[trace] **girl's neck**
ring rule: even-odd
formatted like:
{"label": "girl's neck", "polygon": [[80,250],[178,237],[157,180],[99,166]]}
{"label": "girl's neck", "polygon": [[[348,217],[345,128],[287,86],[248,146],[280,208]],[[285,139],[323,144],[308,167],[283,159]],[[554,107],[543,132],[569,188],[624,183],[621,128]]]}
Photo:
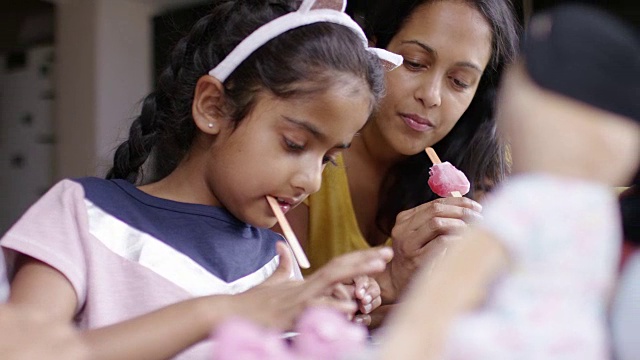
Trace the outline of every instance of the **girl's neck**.
{"label": "girl's neck", "polygon": [[199,176],[202,172],[204,165],[197,155],[190,153],[178,165],[174,171],[164,178],[154,183],[144,185],[139,187],[140,190],[148,194],[156,197],[185,203],[215,206],[221,206],[219,202],[211,192],[203,178]]}

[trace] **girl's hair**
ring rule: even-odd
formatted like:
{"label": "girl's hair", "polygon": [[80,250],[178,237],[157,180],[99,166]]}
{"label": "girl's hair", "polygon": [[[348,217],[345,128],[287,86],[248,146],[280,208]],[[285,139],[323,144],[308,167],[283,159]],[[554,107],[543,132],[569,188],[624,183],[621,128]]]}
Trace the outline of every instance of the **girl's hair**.
{"label": "girl's hair", "polygon": [[[492,29],[492,50],[491,57],[481,79],[476,93],[468,108],[448,135],[433,146],[443,161],[449,161],[466,174],[471,183],[470,197],[473,197],[473,189],[482,187],[486,182],[496,184],[503,180],[508,168],[506,147],[495,131],[494,105],[499,79],[506,64],[514,60],[517,53],[520,28],[509,0],[462,0],[480,12],[485,18]],[[382,231],[389,235],[399,212],[438,198],[427,185],[428,173],[431,164],[425,153],[421,152],[406,159],[392,167],[384,180],[381,190],[376,223]],[[376,39],[376,46],[386,48],[391,40],[407,21],[417,7],[435,1],[449,1],[447,0],[399,0],[395,1],[378,1],[379,7],[369,14],[367,21],[367,32],[369,37]]]}
{"label": "girl's hair", "polygon": [[[141,184],[159,180],[171,173],[187,153],[197,133],[191,110],[197,80],[212,69],[246,37],[265,23],[297,9],[301,0],[253,0],[231,1],[217,1],[210,13],[199,20],[187,35],[178,42],[170,56],[170,63],[159,76],[156,89],[144,99],[140,116],[133,121],[128,138],[115,151],[113,168],[106,174],[108,179],[118,178]],[[368,86],[374,106],[382,95],[384,87],[383,70],[376,56],[365,50],[361,40],[352,30],[344,26],[331,23],[316,23],[291,30],[271,40],[246,59],[224,83],[225,93],[225,110],[236,125],[253,109],[259,92],[268,91],[281,98],[289,98],[306,96],[327,90],[340,78],[336,73],[349,74],[361,79]]]}

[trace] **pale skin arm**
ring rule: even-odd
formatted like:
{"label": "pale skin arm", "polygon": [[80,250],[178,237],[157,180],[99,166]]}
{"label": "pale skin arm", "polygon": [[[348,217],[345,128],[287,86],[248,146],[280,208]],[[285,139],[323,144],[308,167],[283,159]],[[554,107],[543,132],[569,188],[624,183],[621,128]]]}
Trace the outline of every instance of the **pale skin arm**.
{"label": "pale skin arm", "polygon": [[[392,256],[391,248],[361,251],[336,258],[304,281],[289,280],[293,263],[290,251],[283,243],[277,243],[277,250],[280,257],[280,263],[274,274],[264,283],[244,293],[232,296],[212,296],[196,298],[171,305],[151,313],[126,321],[102,328],[83,331],[81,335],[89,348],[91,359],[163,359],[170,358],[190,346],[208,337],[211,331],[229,316],[234,315],[242,316],[261,325],[280,330],[291,329],[297,317],[307,307],[321,303],[349,314],[355,313],[356,305],[353,301],[336,299],[327,296],[336,285],[359,276],[381,271]],[[43,263],[28,257],[23,257],[23,262],[13,279],[10,303],[32,311],[46,309],[51,321],[70,323],[74,316],[77,303],[75,292],[70,282],[58,271]]]}
{"label": "pale skin arm", "polygon": [[423,269],[416,275],[403,299],[403,303],[390,316],[388,325],[385,329],[383,343],[381,351],[383,360],[401,359],[408,360],[416,360],[441,359],[448,332],[453,321],[458,315],[478,305],[485,296],[486,288],[499,272],[508,266],[506,251],[493,235],[481,229],[470,229],[461,241],[451,246],[438,258],[433,266]]}

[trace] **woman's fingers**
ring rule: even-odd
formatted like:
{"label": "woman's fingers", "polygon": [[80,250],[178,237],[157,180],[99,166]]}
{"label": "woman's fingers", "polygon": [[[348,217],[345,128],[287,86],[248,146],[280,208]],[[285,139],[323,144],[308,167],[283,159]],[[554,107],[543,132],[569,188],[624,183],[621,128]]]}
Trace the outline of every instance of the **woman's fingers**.
{"label": "woman's fingers", "polygon": [[481,214],[469,203],[476,203],[471,200],[463,201],[458,198],[454,200],[448,200],[451,198],[446,198],[433,201],[429,203],[421,205],[419,209],[413,213],[413,215],[405,220],[409,229],[415,229],[422,224],[432,218],[442,218],[459,219],[469,223],[476,222],[482,218]]}

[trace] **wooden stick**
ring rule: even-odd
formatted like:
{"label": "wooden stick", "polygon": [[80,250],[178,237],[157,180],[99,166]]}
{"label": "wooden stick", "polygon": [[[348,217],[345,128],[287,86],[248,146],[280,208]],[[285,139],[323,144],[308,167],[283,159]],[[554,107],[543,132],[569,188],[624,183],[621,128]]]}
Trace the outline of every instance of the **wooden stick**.
{"label": "wooden stick", "polygon": [[[425,151],[432,162],[434,164],[441,164],[441,160],[440,159],[433,148],[428,146],[425,150]],[[461,193],[458,191],[454,191],[450,194],[454,197],[462,197]]]}
{"label": "wooden stick", "polygon": [[310,267],[310,264],[301,246],[289,224],[276,199],[270,196],[266,196],[270,206],[276,217],[278,222],[284,233],[285,238],[290,246],[295,257],[300,267],[306,269]]}

